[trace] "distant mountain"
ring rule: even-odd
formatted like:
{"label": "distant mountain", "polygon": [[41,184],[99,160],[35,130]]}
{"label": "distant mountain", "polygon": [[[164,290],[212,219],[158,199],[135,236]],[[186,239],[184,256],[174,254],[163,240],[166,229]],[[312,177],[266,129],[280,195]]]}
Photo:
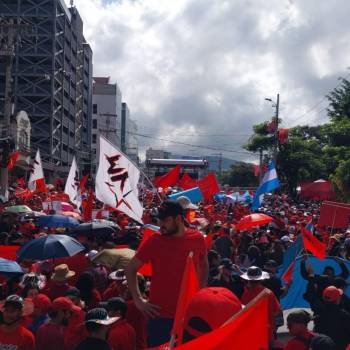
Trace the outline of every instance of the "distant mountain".
{"label": "distant mountain", "polygon": [[[220,160],[220,156],[218,156],[210,155],[201,157],[187,156],[179,155],[175,154],[171,154],[171,158],[178,159],[201,159],[205,158],[209,163],[209,170],[212,171],[218,171],[219,169]],[[230,169],[231,166],[239,162],[236,160],[231,159],[223,157],[221,157],[221,166],[223,171]]]}

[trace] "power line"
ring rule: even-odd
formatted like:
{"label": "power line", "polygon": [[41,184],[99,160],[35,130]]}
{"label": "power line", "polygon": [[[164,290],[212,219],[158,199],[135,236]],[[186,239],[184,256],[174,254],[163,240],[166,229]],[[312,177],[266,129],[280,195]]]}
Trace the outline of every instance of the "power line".
{"label": "power line", "polygon": [[243,154],[246,155],[253,156],[255,155],[249,152],[239,151],[238,151],[230,149],[225,149],[212,146],[204,145],[196,145],[179,141],[171,140],[169,139],[157,138],[153,136],[138,133],[128,132],[128,134],[136,135],[137,136],[156,140],[160,140],[160,141],[172,143],[196,148],[206,149],[231,153]]}

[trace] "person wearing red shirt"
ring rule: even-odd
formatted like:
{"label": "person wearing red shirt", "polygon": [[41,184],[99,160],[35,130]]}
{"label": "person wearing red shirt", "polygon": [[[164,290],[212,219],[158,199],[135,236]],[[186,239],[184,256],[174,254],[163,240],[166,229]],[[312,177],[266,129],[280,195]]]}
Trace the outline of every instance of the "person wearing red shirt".
{"label": "person wearing red shirt", "polygon": [[64,347],[64,343],[66,327],[69,323],[72,314],[76,308],[71,300],[65,297],[60,297],[55,299],[52,303],[51,311],[49,314],[51,321],[47,323],[40,326],[36,334],[36,350],[62,350]]}
{"label": "person wearing red shirt", "polygon": [[265,289],[270,291],[269,296],[269,302],[268,306],[269,310],[270,328],[270,340],[273,341],[274,339],[274,333],[276,330],[276,317],[281,314],[281,307],[276,297],[273,292],[262,285],[263,281],[270,278],[268,273],[255,266],[252,266],[247,269],[247,272],[241,275],[241,276],[246,282],[247,280],[241,300],[242,304],[246,305],[261,293]]}
{"label": "person wearing red shirt", "polygon": [[108,311],[108,315],[110,318],[119,317],[119,320],[112,324],[110,329],[108,335],[107,341],[113,350],[132,350],[136,349],[136,334],[134,329],[128,322],[126,318],[127,309],[127,305],[123,298],[116,297],[109,299],[107,303],[105,303],[105,307]]}
{"label": "person wearing red shirt", "polygon": [[82,300],[84,301],[86,309],[89,310],[97,307],[102,298],[101,297],[100,293],[98,291],[95,287],[95,281],[94,277],[92,273],[88,271],[84,271],[80,276],[76,284],[77,289],[80,291],[80,295]]}
{"label": "person wearing red shirt", "polygon": [[57,299],[56,298],[64,296],[72,287],[68,284],[68,280],[75,275],[75,272],[70,270],[69,269],[67,264],[60,264],[62,265],[58,265],[54,268],[54,272],[51,278],[52,283],[46,293],[49,297],[52,300]]}
{"label": "person wearing red shirt", "polygon": [[[208,262],[205,241],[203,235],[193,229],[185,228],[184,217],[185,215],[183,207],[177,201],[169,200],[165,200],[160,206],[158,210],[158,216],[161,234],[155,234],[146,241],[131,260],[126,270],[126,274],[129,288],[137,308],[151,318],[148,327],[149,347],[155,347],[167,342],[169,340],[179,294],[182,277],[188,254],[193,251],[193,260],[196,267],[201,287],[206,287],[208,276]],[[137,276],[137,272],[141,266],[149,262],[151,263],[153,273],[150,291],[150,300],[145,300],[138,289]]]}
{"label": "person wearing red shirt", "polygon": [[28,350],[35,350],[35,340],[33,334],[28,330],[22,326],[21,327],[21,322],[23,314],[24,302],[22,298],[17,295],[11,295],[5,300],[4,307],[2,311],[3,317],[3,322],[0,326],[0,349]]}

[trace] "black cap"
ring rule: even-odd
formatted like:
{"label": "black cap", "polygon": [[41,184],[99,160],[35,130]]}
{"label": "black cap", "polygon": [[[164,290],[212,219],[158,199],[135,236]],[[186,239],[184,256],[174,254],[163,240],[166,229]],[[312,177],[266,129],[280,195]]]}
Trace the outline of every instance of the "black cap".
{"label": "black cap", "polygon": [[266,261],[264,265],[264,266],[268,267],[277,268],[278,266],[278,265],[276,261],[271,259],[271,260]]}
{"label": "black cap", "polygon": [[178,201],[172,200],[166,200],[161,203],[161,204],[158,209],[158,219],[162,220],[168,217],[175,217],[179,215],[184,216],[184,210],[180,203]]}
{"label": "black cap", "polygon": [[120,297],[112,297],[114,298],[110,298],[107,302],[107,310],[110,311],[121,311],[122,315],[125,311],[126,313],[127,305],[124,299]]}
{"label": "black cap", "polygon": [[119,319],[116,317],[112,318],[108,317],[108,315],[107,311],[103,308],[95,308],[88,311],[85,316],[85,323],[93,323],[103,325],[109,325],[113,323]]}

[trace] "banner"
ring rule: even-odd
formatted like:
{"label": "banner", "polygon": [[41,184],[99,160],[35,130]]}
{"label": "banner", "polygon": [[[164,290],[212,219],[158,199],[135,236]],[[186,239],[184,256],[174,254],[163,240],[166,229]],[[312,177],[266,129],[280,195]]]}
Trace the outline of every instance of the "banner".
{"label": "banner", "polygon": [[77,165],[75,157],[73,157],[72,163],[70,169],[66,183],[65,187],[64,192],[69,196],[71,203],[75,204],[78,209],[80,208],[82,200],[81,196],[80,187],[79,174]]}
{"label": "banner", "polygon": [[320,215],[318,223],[318,226],[321,227],[327,226],[333,228],[347,228],[349,223],[350,210],[350,206],[349,204],[326,201],[322,203],[320,210]]}
{"label": "banner", "polygon": [[95,182],[96,192],[95,194],[97,199],[113,208],[114,208],[140,223],[142,223],[143,208],[138,198],[138,191],[137,187],[139,179],[140,173],[139,169],[129,160],[125,154],[120,151],[106,139],[102,136],[100,136],[100,145],[99,164]]}
{"label": "banner", "polygon": [[175,200],[181,196],[186,196],[192,203],[196,203],[201,201],[203,200],[203,196],[201,191],[198,186],[194,188],[184,191],[176,193],[168,196],[169,199]]}
{"label": "banner", "polygon": [[31,166],[30,175],[28,183],[28,187],[31,191],[42,192],[46,192],[47,190],[46,189],[45,182],[40,153],[39,149],[38,149],[34,160]]}
{"label": "banner", "polygon": [[178,184],[178,186],[184,190],[193,189],[191,188],[197,187],[197,181],[190,176],[187,172],[185,172],[182,177]]}

